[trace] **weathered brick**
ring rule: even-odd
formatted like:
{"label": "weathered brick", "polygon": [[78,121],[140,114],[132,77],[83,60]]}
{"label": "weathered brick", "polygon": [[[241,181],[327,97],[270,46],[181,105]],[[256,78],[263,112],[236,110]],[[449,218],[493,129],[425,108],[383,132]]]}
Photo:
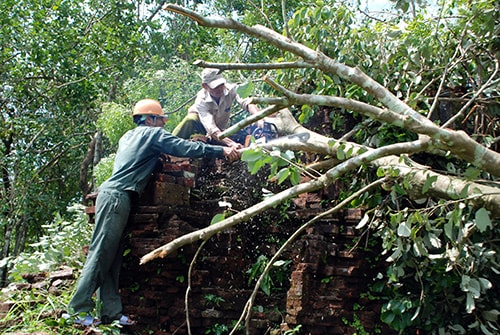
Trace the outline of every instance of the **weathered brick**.
{"label": "weathered brick", "polygon": [[[185,313],[185,301],[189,266],[200,243],[183,247],[165,258],[156,260],[140,267],[138,259],[148,252],[178,237],[208,225],[212,216],[219,210],[217,198],[205,199],[201,197],[191,198],[190,188],[199,183],[181,171],[193,172],[201,169],[204,160],[172,160],[163,165],[170,174],[154,181],[164,185],[151,184],[137,205],[133,209],[127,233],[130,252],[125,258],[121,277],[123,302],[127,312],[134,315],[151,330],[169,333],[186,334]],[[373,270],[367,264],[367,255],[357,251],[349,252],[358,233],[353,227],[363,214],[361,210],[348,210],[343,213],[333,215],[310,227],[300,240],[296,241],[287,255],[294,261],[289,279],[280,295],[276,289],[270,297],[259,291],[252,312],[251,335],[265,334],[270,329],[292,329],[297,325],[302,325],[303,334],[354,334],[356,330],[346,325],[342,319],[352,320],[354,302],[362,302],[370,312],[355,311],[364,324],[375,327],[378,321],[380,305],[373,301],[367,302],[358,297],[372,283],[371,274]],[[239,317],[252,291],[255,280],[249,284],[247,271],[255,264],[256,255],[267,253],[272,256],[280,245],[273,245],[266,240],[256,241],[247,236],[250,227],[239,225],[213,236],[204,246],[193,268],[189,298],[190,322],[192,333],[201,334],[216,324],[230,324]],[[321,196],[309,194],[299,197],[295,204],[301,207],[296,211],[287,213],[290,221],[300,223],[325,211],[320,206]],[[286,233],[282,225],[270,224],[256,227],[264,232],[262,236],[277,236]],[[219,173],[223,170],[222,163],[216,161],[212,168]],[[251,250],[256,245],[262,246],[263,250]],[[229,186],[228,181],[224,180],[222,189]],[[163,199],[158,198],[159,191],[163,192]],[[188,191],[179,197],[179,190]],[[388,330],[383,334],[393,334]],[[280,313],[274,312],[279,307]]]}

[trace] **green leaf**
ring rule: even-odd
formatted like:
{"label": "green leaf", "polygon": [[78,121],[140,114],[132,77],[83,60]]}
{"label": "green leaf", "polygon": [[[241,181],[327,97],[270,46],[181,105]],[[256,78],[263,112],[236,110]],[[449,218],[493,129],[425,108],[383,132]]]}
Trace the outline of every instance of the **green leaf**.
{"label": "green leaf", "polygon": [[450,218],[444,226],[444,230],[446,237],[448,237],[449,240],[454,240],[453,227],[453,222]]}
{"label": "green leaf", "polygon": [[254,148],[243,151],[241,159],[248,163],[248,169],[251,174],[255,174],[264,166],[266,162],[269,163],[274,158],[264,154],[260,148]]}
{"label": "green leaf", "polygon": [[379,167],[376,172],[377,177],[383,177],[385,174],[385,169],[381,167]]}
{"label": "green leaf", "polygon": [[393,262],[397,260],[401,257],[402,253],[402,249],[401,246],[398,246],[391,255],[387,258],[387,262]]}
{"label": "green leaf", "polygon": [[488,211],[484,208],[480,208],[475,214],[475,223],[478,229],[481,233],[485,232],[488,228],[492,229],[493,228],[491,220]]}
{"label": "green leaf", "polygon": [[256,161],[262,159],[262,157],[263,155],[261,150],[255,150],[249,149],[244,151],[243,152],[241,158],[243,161],[248,162]]}
{"label": "green leaf", "polygon": [[249,163],[248,164],[249,169],[251,174],[256,174],[264,165],[264,164],[263,160],[256,160],[258,161],[254,161],[253,164]]}
{"label": "green leaf", "polygon": [[411,234],[411,229],[410,224],[406,221],[404,222],[402,222],[399,224],[397,232],[398,236],[403,237],[409,237]]}
{"label": "green leaf", "polygon": [[273,266],[279,267],[285,265],[289,263],[289,261],[281,260],[279,260],[275,262],[274,261]]}
{"label": "green leaf", "polygon": [[383,312],[381,316],[382,321],[386,323],[387,324],[391,325],[396,316],[395,313],[391,312]]}
{"label": "green leaf", "polygon": [[466,312],[470,314],[475,308],[475,304],[474,299],[471,292],[467,292],[466,299]]}
{"label": "green leaf", "polygon": [[300,182],[301,175],[299,170],[295,168],[291,168],[291,171],[290,180],[293,185],[298,185]]}
{"label": "green leaf", "polygon": [[253,86],[252,82],[245,82],[245,83],[238,85],[237,90],[238,93],[241,98],[246,98],[251,95],[254,89]]}
{"label": "green leaf", "polygon": [[414,243],[413,246],[414,251],[417,256],[427,256],[428,254],[428,252],[421,238],[417,238]]}
{"label": "green leaf", "polygon": [[435,248],[440,248],[442,245],[441,240],[433,233],[428,233],[426,236],[426,241],[428,241],[431,246]]}
{"label": "green leaf", "polygon": [[483,333],[483,334],[488,335],[498,335],[498,333],[497,332],[493,332],[488,329],[483,323],[482,325],[481,323],[480,328]]}
{"label": "green leaf", "polygon": [[48,319],[44,320],[44,322],[47,326],[52,327],[60,326],[59,325],[59,324],[56,320],[52,319]]}
{"label": "green leaf", "polygon": [[466,292],[471,294],[473,298],[479,298],[481,294],[481,286],[479,281],[478,280],[467,275],[463,275],[460,287],[461,286],[462,291]]}
{"label": "green leaf", "polygon": [[290,161],[293,161],[291,160],[295,159],[295,155],[294,151],[288,150],[286,150],[283,154],[282,152],[283,157]]}
{"label": "green leaf", "polygon": [[261,280],[260,286],[264,293],[268,296],[270,295],[271,287],[271,280],[268,274],[264,276],[262,282]]}
{"label": "green leaf", "polygon": [[479,179],[480,173],[481,175],[481,170],[478,169],[474,167],[468,167],[464,173],[464,176],[469,180],[475,180]]}
{"label": "green leaf", "polygon": [[460,193],[460,198],[466,198],[468,195],[470,185],[468,183],[462,190]]}
{"label": "green leaf", "polygon": [[276,176],[278,180],[278,184],[280,184],[287,179],[290,174],[290,172],[289,168],[283,168],[278,172]]}
{"label": "green leaf", "polygon": [[336,154],[337,158],[338,159],[342,161],[345,160],[346,156],[346,153],[344,152],[345,146],[344,144],[341,144],[337,150]]}
{"label": "green leaf", "polygon": [[215,224],[224,220],[225,218],[225,214],[223,213],[219,213],[215,215],[212,219],[210,225]]}
{"label": "green leaf", "polygon": [[424,194],[428,192],[429,189],[432,185],[437,179],[437,176],[430,176],[432,177],[427,177],[427,178],[422,189],[422,193]]}
{"label": "green leaf", "polygon": [[485,278],[478,278],[478,280],[483,291],[485,291],[493,287],[492,283],[487,279]]}
{"label": "green leaf", "polygon": [[498,321],[500,313],[497,309],[491,309],[493,310],[483,311],[482,310],[482,314],[485,319],[486,320],[494,322]]}

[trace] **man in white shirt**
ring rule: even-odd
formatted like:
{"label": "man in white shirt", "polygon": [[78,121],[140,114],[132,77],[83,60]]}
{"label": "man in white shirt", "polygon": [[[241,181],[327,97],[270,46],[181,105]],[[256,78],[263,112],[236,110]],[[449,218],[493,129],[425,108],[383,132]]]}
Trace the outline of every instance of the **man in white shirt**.
{"label": "man in white shirt", "polygon": [[195,135],[204,135],[212,142],[239,149],[243,146],[229,138],[220,139],[219,137],[223,130],[227,128],[229,122],[231,109],[235,99],[242,109],[246,110],[251,114],[259,113],[259,109],[256,105],[248,103],[248,99],[243,99],[237,94],[237,84],[227,83],[225,78],[220,73],[220,69],[211,68],[207,68],[202,71],[202,89],[198,92],[194,104],[189,108],[186,116],[172,132],[173,135],[186,139],[190,139]]}

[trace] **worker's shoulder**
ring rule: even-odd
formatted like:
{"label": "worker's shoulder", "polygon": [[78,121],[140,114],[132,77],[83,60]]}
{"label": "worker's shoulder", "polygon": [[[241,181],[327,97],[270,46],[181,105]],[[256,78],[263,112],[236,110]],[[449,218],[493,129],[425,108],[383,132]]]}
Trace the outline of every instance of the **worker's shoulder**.
{"label": "worker's shoulder", "polygon": [[157,127],[147,126],[143,125],[145,126],[140,126],[136,128],[133,130],[133,134],[136,134],[136,136],[155,136],[159,135],[170,134],[162,127]]}

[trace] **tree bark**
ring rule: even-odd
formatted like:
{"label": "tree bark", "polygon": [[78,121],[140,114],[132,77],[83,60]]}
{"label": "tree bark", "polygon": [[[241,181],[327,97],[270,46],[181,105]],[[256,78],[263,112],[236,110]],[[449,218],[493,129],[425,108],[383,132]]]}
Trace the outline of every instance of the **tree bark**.
{"label": "tree bark", "polygon": [[90,186],[88,181],[89,167],[94,161],[95,151],[97,140],[97,132],[92,138],[88,146],[87,154],[82,162],[80,170],[80,188],[82,191],[82,203],[86,206],[88,205],[88,201],[87,196],[90,192],[89,191]]}

